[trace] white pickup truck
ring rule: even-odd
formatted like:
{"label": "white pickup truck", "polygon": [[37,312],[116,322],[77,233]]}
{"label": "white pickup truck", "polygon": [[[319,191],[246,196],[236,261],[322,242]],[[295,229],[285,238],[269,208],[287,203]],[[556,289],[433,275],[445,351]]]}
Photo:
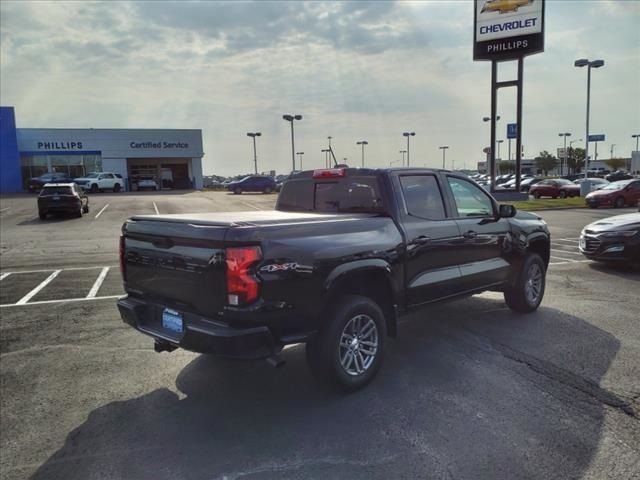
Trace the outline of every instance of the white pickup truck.
{"label": "white pickup truck", "polygon": [[124,184],[121,176],[110,172],[94,172],[86,175],[86,176],[74,179],[74,182],[80,186],[85,190],[88,190],[93,193],[106,190],[111,190],[114,192],[118,192],[122,189]]}

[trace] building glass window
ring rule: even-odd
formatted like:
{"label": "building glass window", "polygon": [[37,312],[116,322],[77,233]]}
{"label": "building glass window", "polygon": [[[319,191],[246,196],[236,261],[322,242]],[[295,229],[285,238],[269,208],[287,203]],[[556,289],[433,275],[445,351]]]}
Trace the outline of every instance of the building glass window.
{"label": "building glass window", "polygon": [[100,154],[66,154],[40,155],[37,154],[33,155],[21,155],[21,166],[23,182],[25,189],[27,183],[30,178],[37,177],[49,172],[54,172],[65,173],[74,178],[83,176],[91,172],[98,172],[102,171],[102,160]]}

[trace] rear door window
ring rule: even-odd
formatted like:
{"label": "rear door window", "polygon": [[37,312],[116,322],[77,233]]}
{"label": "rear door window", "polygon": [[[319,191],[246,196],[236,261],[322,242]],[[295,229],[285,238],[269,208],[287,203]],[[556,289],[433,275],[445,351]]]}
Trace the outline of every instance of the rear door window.
{"label": "rear door window", "polygon": [[444,205],[441,193],[436,178],[432,175],[413,175],[409,176],[401,176],[400,181],[402,188],[403,195],[408,214],[420,218],[432,220],[441,220],[446,217]]}

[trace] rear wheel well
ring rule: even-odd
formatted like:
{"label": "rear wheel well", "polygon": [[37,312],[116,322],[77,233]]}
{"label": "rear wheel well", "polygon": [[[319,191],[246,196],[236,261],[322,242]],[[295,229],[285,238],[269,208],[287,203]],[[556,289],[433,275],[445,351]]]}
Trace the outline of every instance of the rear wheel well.
{"label": "rear wheel well", "polygon": [[548,242],[543,239],[538,239],[533,241],[529,244],[528,251],[539,254],[545,263],[545,267],[548,267],[549,262],[550,258],[550,246]]}
{"label": "rear wheel well", "polygon": [[371,270],[369,269],[345,275],[332,286],[327,297],[326,304],[328,306],[333,304],[335,299],[343,295],[359,295],[367,297],[373,300],[380,308],[384,314],[388,336],[392,337],[396,337],[397,331],[396,311],[393,292],[390,282],[385,273],[380,270]]}

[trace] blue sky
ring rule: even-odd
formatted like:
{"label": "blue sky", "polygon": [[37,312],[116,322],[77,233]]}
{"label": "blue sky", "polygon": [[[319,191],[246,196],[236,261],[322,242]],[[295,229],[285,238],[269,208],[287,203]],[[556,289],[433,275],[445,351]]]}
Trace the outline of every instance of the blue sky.
{"label": "blue sky", "polygon": [[[353,164],[360,164],[359,140],[367,140],[366,164],[383,167],[397,161],[406,145],[402,131],[415,131],[411,146],[412,165],[441,167],[440,145],[449,145],[446,167],[474,166],[482,157],[482,148],[488,145],[489,125],[480,121],[490,109],[490,63],[472,61],[473,3],[469,1],[373,2],[68,2],[15,2],[3,0],[0,7],[0,103],[16,107],[18,127],[134,128],[201,128],[204,136],[205,172],[227,175],[249,172],[252,167],[252,144],[245,132],[262,131],[258,144],[259,169],[286,172],[291,166],[289,125],[281,119],[283,113],[299,113],[305,117],[296,124],[296,150],[305,152],[303,166],[310,168],[324,165],[321,152],[330,134],[337,155]],[[599,147],[600,158],[608,158],[612,142],[615,156],[629,156],[634,144],[630,136],[640,131],[640,0],[548,0],[546,11],[546,52],[525,59],[523,142],[527,158],[561,145],[558,132],[572,132],[572,139],[584,138],[586,71],[572,66],[575,58],[604,58],[606,66],[592,73],[592,133],[606,133],[607,141]],[[515,119],[515,90],[500,95],[499,110],[504,124]],[[504,63],[500,77],[516,76],[514,67]],[[504,138],[505,125],[501,125],[498,135]]]}

